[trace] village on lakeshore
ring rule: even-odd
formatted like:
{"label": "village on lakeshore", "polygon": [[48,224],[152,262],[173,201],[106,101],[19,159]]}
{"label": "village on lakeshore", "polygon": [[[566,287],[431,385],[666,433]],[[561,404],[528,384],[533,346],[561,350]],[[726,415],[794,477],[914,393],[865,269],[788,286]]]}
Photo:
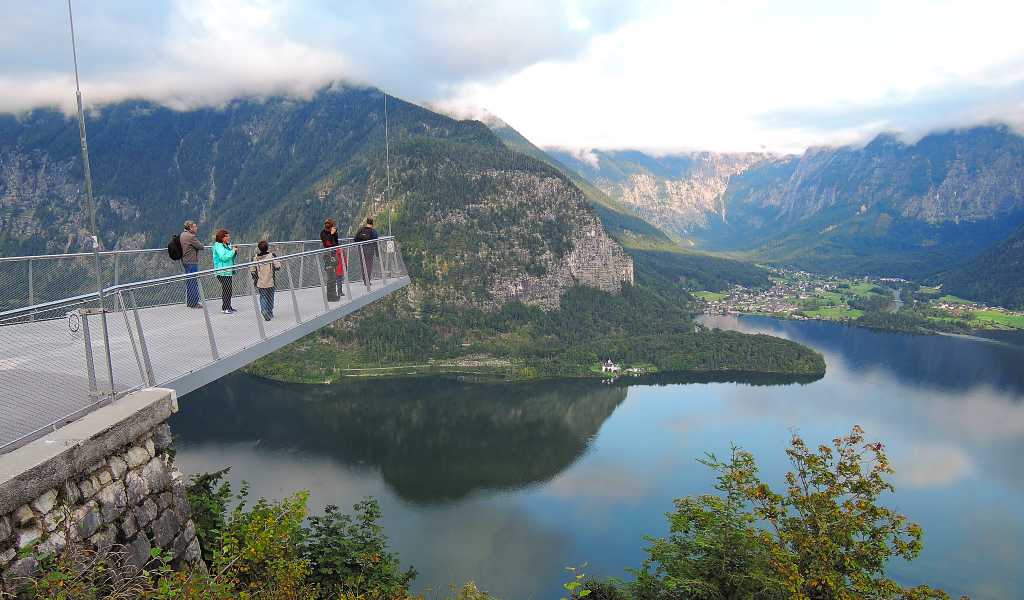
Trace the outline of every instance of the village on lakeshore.
{"label": "village on lakeshore", "polygon": [[973,329],[1024,329],[1024,313],[943,294],[939,287],[922,286],[898,277],[870,277],[848,278],[770,267],[771,288],[751,289],[737,285],[723,292],[697,291],[692,294],[701,301],[703,313],[707,315],[758,315],[799,320],[823,320],[852,322],[872,311],[894,313],[903,309],[913,309],[930,320],[963,322]]}

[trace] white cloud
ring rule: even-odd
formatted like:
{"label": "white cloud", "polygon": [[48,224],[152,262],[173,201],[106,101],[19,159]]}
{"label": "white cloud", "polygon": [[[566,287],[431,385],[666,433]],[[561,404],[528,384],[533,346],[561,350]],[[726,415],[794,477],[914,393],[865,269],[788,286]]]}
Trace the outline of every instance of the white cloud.
{"label": "white cloud", "polygon": [[[1024,17],[1024,3],[1006,0],[918,0],[841,3],[801,0],[701,2],[570,0],[483,4],[451,0],[368,1],[297,0],[285,4],[263,0],[156,0],[142,4],[123,0],[76,4],[84,94],[92,104],[139,96],[177,107],[216,104],[238,95],[305,94],[334,80],[376,84],[409,100],[437,103],[462,112],[481,106],[510,123],[537,144],[563,147],[799,151],[812,144],[856,142],[882,129],[922,131],[938,127],[1024,118],[1024,39],[1018,28]],[[70,107],[73,100],[66,19],[60,3],[28,3],[0,25],[0,110],[17,111],[45,104]]]}
{"label": "white cloud", "polygon": [[[1016,85],[1024,81],[1024,39],[1016,28],[1024,17],[1024,4],[1017,2],[920,1],[851,3],[767,2],[739,1],[671,4],[610,33],[597,36],[579,60],[540,62],[496,83],[469,83],[459,89],[464,102],[486,106],[539,144],[604,148],[628,146],[656,149],[770,150],[795,151],[812,144],[853,142],[884,128],[902,129],[912,115],[914,124],[931,127],[1019,115],[1024,95]],[[821,111],[841,111],[854,117],[840,127],[822,118]],[[951,106],[935,102],[951,90],[973,90]],[[793,117],[783,126],[772,116],[783,112]],[[914,114],[918,105],[928,114]]]}

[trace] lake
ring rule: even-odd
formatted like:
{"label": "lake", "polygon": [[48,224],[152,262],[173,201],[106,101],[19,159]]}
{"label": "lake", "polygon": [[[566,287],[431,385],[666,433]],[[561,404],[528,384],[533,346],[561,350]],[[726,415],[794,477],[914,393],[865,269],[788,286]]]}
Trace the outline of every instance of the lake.
{"label": "lake", "polygon": [[588,563],[586,573],[620,576],[643,560],[644,535],[663,535],[674,497],[710,492],[714,477],[697,461],[706,451],[725,456],[733,442],[755,453],[765,479],[778,484],[787,467],[784,450],[794,429],[810,444],[826,442],[860,424],[870,438],[884,441],[895,470],[896,493],[884,500],[924,527],[924,551],[916,562],[891,564],[890,573],[902,583],[926,583],[944,588],[953,598],[996,599],[1024,597],[1024,345],[1024,336],[1001,334],[995,340],[878,332],[825,322],[783,321],[754,317],[705,317],[705,325],[775,334],[804,343],[825,354],[828,373],[813,383],[792,383],[783,378],[722,377],[620,382],[611,386],[592,381],[555,381],[521,384],[490,384],[435,378],[360,381],[329,386],[288,385],[235,374],[180,399],[181,411],[170,422],[177,441],[179,466],[188,474],[231,466],[231,482],[249,481],[253,495],[278,498],[300,489],[309,489],[314,512],[331,503],[347,508],[367,495],[379,498],[392,547],[419,571],[415,590],[440,590],[470,580],[504,600],[557,598],[568,566]]}

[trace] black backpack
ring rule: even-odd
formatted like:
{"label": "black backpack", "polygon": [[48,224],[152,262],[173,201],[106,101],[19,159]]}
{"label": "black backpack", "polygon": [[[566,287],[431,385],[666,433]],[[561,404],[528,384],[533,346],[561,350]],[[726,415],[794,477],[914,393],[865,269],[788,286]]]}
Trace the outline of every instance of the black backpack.
{"label": "black backpack", "polygon": [[178,261],[182,259],[183,255],[183,249],[181,243],[179,234],[175,234],[171,238],[167,246],[168,255],[172,261]]}
{"label": "black backpack", "polygon": [[373,239],[372,234],[373,230],[369,227],[364,226],[358,230],[353,239],[356,242],[364,242]]}

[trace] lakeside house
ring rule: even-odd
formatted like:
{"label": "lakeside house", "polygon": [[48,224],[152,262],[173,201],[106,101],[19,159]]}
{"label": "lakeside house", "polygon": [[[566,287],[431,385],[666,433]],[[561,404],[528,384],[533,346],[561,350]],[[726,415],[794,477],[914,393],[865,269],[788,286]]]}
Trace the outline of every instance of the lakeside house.
{"label": "lakeside house", "polygon": [[602,373],[617,373],[621,370],[619,365],[615,363],[609,359],[604,362],[601,367]]}

